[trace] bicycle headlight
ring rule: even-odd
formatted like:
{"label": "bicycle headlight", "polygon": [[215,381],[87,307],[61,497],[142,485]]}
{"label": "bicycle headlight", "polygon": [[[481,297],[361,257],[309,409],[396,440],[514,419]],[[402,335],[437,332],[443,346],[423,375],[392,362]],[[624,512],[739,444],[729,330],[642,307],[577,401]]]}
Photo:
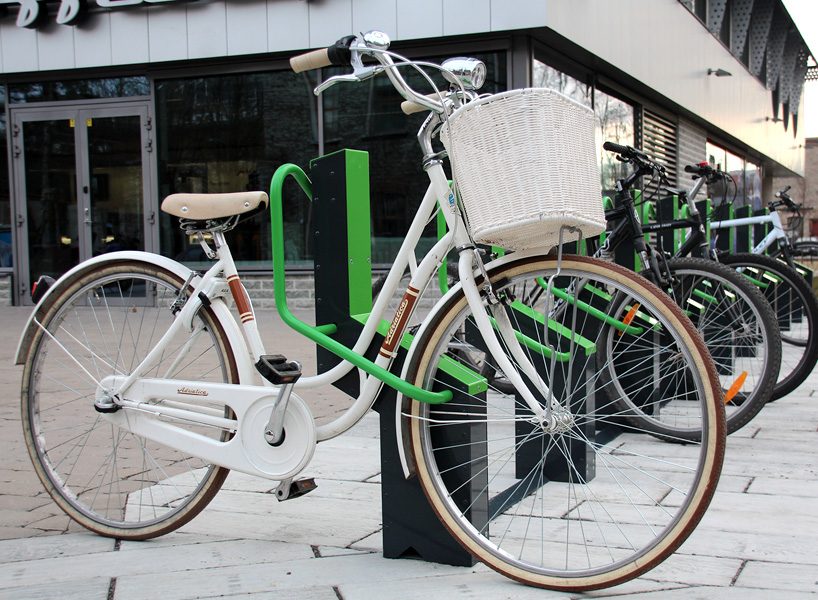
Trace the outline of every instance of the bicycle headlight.
{"label": "bicycle headlight", "polygon": [[481,88],[485,81],[486,77],[486,67],[484,63],[478,59],[462,57],[448,59],[442,63],[444,79],[456,85],[461,85],[467,89],[474,90]]}

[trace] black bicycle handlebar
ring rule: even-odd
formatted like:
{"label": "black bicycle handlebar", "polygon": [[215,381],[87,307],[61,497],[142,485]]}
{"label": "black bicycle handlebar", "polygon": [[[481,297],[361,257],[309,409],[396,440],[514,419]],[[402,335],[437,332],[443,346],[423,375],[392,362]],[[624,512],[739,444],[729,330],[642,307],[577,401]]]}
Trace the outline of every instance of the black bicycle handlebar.
{"label": "black bicycle handlebar", "polygon": [[780,198],[784,200],[791,200],[791,199],[787,193],[791,188],[791,187],[792,186],[788,185],[786,187],[779,191],[775,193],[775,197]]}
{"label": "black bicycle handlebar", "polygon": [[635,149],[608,141],[603,143],[603,147],[606,151],[615,152],[620,154],[625,155],[629,154],[629,151],[634,150],[635,152]]}

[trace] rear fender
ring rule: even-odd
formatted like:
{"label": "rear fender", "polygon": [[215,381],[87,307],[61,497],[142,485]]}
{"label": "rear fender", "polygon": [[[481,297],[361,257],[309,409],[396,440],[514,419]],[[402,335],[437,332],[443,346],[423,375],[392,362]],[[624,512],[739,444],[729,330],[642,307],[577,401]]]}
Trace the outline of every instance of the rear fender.
{"label": "rear fender", "polygon": [[[171,259],[156,254],[134,251],[124,251],[104,254],[93,258],[78,265],[59,278],[40,300],[29,317],[19,341],[15,357],[15,364],[23,364],[28,357],[39,327],[37,323],[43,319],[66,288],[101,265],[105,265],[128,262],[138,262],[147,263],[170,272],[184,282],[190,274],[191,269]],[[222,327],[235,357],[241,383],[252,383],[256,381],[255,374],[242,333],[232,317],[228,306],[218,297],[212,301],[211,308]],[[199,280],[198,276],[191,281],[191,287],[195,286]]]}

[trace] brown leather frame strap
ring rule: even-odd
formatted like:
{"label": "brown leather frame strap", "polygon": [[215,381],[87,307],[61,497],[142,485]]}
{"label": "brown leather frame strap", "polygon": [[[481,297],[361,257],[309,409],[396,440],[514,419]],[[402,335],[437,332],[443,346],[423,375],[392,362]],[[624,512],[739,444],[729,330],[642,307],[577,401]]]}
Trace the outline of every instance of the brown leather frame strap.
{"label": "brown leather frame strap", "polygon": [[399,343],[409,318],[413,311],[419,295],[419,290],[410,285],[407,289],[398,307],[392,322],[388,330],[380,350],[379,354],[387,358],[392,358]]}
{"label": "brown leather frame strap", "polygon": [[255,320],[249,299],[238,275],[227,276],[227,282],[237,308],[241,322],[246,323]]}

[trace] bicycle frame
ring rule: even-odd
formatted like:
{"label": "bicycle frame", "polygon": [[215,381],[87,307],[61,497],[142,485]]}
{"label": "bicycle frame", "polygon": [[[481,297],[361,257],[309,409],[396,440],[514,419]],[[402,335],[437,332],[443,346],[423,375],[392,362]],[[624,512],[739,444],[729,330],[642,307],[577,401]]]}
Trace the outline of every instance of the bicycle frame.
{"label": "bicycle frame", "polygon": [[[100,382],[83,369],[97,385],[96,405],[102,418],[163,444],[230,469],[274,479],[290,479],[309,461],[316,443],[337,436],[355,425],[371,408],[384,382],[402,394],[419,401],[437,403],[451,399],[451,391],[430,392],[402,380],[389,371],[418,298],[422,295],[449,251],[458,249],[460,287],[471,308],[484,344],[540,424],[551,424],[552,401],[541,406],[530,386],[547,399],[552,395],[523,350],[502,304],[498,310],[489,302],[490,317],[485,311],[482,294],[494,297],[483,263],[470,237],[439,156],[432,148],[431,137],[441,121],[442,104],[418,96],[404,81],[386,54],[379,58],[394,86],[409,100],[417,100],[433,109],[417,135],[424,154],[423,167],[431,181],[379,296],[353,348],[344,347],[327,335],[335,325],[312,327],[298,320],[286,307],[283,279],[283,234],[273,212],[273,249],[277,305],[284,321],[300,333],[338,355],[343,361],[325,373],[299,379],[293,386],[253,385],[258,379],[253,365],[267,352],[259,334],[252,305],[239,276],[223,232],[236,224],[226,222],[211,228],[213,248],[200,235],[200,242],[215,262],[200,278],[191,272],[179,297],[191,283],[193,289],[163,337],[128,375],[116,371]],[[242,343],[235,343],[236,335],[227,334],[240,375],[240,385],[168,379],[173,366],[160,378],[145,377],[175,337],[183,333],[193,339],[202,333],[193,328],[195,315],[205,306],[210,306],[225,329],[244,332]],[[290,389],[302,390],[333,383],[357,367],[361,372],[360,393],[351,406],[334,421],[316,428],[310,410],[298,396],[291,398]],[[411,280],[374,362],[362,357],[372,343],[378,326],[406,268],[411,266]],[[276,461],[278,446],[264,441],[264,425],[269,421],[269,429],[280,432],[286,418],[296,419],[298,435],[289,435],[283,442],[304,458],[281,467]],[[439,205],[449,230],[418,263],[414,254],[423,231]],[[216,427],[233,435],[226,439],[212,439],[156,417],[164,417],[207,427]],[[280,187],[273,193],[271,211],[281,211]],[[241,326],[226,308],[228,296],[235,302]],[[302,171],[296,178],[304,190],[309,183]],[[58,341],[34,318],[34,324],[59,345]],[[160,265],[151,255],[140,255],[141,261]],[[406,364],[417,346],[418,334],[410,348]],[[445,295],[432,311],[438,310],[447,299]],[[483,275],[482,290],[478,289],[476,279]],[[532,382],[527,386],[518,369]],[[181,349],[186,350],[193,346],[189,340]]]}
{"label": "bicycle frame", "polygon": [[784,231],[780,216],[777,211],[772,210],[766,215],[712,221],[710,225],[711,229],[723,229],[745,225],[750,225],[771,223],[773,227],[769,233],[757,244],[753,247],[752,252],[756,254],[762,254],[773,245],[777,243],[784,248],[789,247],[789,239]]}
{"label": "bicycle frame", "polygon": [[[194,289],[163,336],[128,376],[113,368],[114,374],[99,381],[85,371],[96,383],[100,395],[121,409],[99,414],[103,418],[156,441],[228,468],[272,479],[290,478],[305,465],[285,471],[259,457],[272,451],[258,431],[280,399],[279,390],[267,382],[254,386],[247,380],[254,375],[254,364],[265,352],[248,295],[244,289],[222,231],[212,231],[216,262],[201,276],[188,278]],[[474,274],[474,250],[458,211],[441,164],[433,164],[427,169],[431,182],[384,286],[355,345],[347,351],[358,359],[345,360],[328,372],[298,380],[297,391],[331,383],[357,367],[363,370],[361,392],[349,409],[333,422],[315,428],[305,403],[296,399],[295,416],[303,422],[305,410],[311,423],[302,425],[307,434],[303,450],[305,461],[310,460],[315,443],[339,435],[357,423],[373,405],[397,353],[396,349],[415,304],[407,299],[422,295],[448,251],[458,246],[460,254],[459,269],[463,291],[478,317],[476,323],[486,344],[496,352],[499,364],[505,359],[512,380],[522,392],[537,417],[546,419],[551,407],[542,408],[511,366],[495,332],[499,333],[520,368],[539,388],[539,393],[548,394],[547,388],[527,361],[503,310],[496,311],[492,320],[485,312]],[[168,379],[173,367],[161,378],[145,376],[178,334],[189,334],[191,341],[203,332],[194,328],[194,317],[206,304],[212,307],[226,329],[244,331],[241,346],[235,342],[237,335],[228,335],[241,378],[240,385]],[[414,252],[426,224],[439,202],[450,229],[414,268],[402,310],[398,309],[374,366],[360,356],[370,345],[405,268],[416,263]],[[207,438],[167,419],[208,427],[216,427],[231,434],[228,439]],[[436,398],[417,396],[423,390],[404,382],[399,392],[422,401],[446,401],[445,391]],[[228,295],[236,302],[241,327],[226,307]],[[151,254],[128,253],[152,262]],[[319,336],[333,326],[312,328]],[[56,341],[34,318],[32,323]],[[226,314],[233,323],[224,323]]]}

